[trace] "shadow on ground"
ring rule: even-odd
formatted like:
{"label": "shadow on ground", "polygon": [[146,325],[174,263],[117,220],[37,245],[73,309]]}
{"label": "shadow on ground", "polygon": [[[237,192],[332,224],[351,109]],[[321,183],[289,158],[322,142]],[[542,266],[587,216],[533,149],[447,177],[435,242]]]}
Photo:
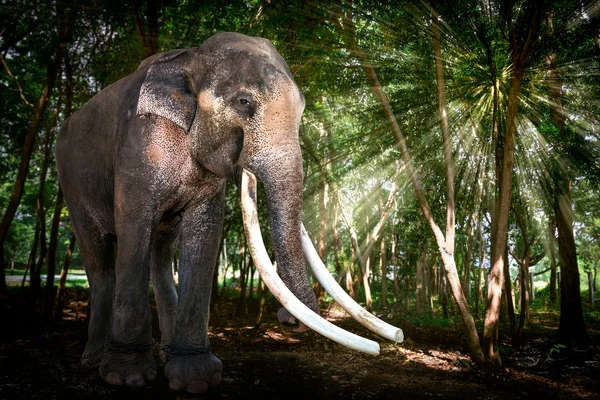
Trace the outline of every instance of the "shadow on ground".
{"label": "shadow on ground", "polygon": [[[158,377],[151,385],[139,389],[117,388],[106,385],[95,371],[83,370],[79,362],[86,338],[85,297],[76,293],[71,295],[64,321],[41,328],[21,320],[18,303],[3,309],[0,349],[0,399],[173,399],[200,398],[213,399],[246,398],[280,399],[289,398],[330,399],[466,398],[481,399],[552,398],[600,398],[600,350],[598,324],[590,327],[591,341],[586,346],[559,350],[555,345],[550,331],[542,326],[558,321],[543,321],[529,330],[519,350],[512,349],[509,343],[503,343],[507,368],[500,372],[479,371],[465,354],[462,326],[444,327],[422,327],[400,320],[395,322],[404,329],[407,339],[401,346],[378,339],[333,306],[323,312],[326,317],[348,330],[379,341],[382,347],[381,356],[373,357],[348,350],[313,332],[294,334],[281,329],[276,323],[276,304],[270,304],[265,311],[265,319],[259,327],[254,326],[255,317],[234,318],[235,304],[224,300],[216,308],[211,318],[210,335],[214,353],[223,361],[224,375],[222,384],[205,395],[188,396],[170,391],[157,355]],[[159,336],[154,309],[156,340]]]}

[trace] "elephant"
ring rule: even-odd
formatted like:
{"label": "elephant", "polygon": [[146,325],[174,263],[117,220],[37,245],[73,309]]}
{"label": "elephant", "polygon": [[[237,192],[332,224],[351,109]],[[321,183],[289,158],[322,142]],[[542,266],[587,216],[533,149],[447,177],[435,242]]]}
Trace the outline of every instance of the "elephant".
{"label": "elephant", "polygon": [[[275,257],[283,284],[313,315],[320,312],[305,266],[301,231],[303,176],[299,131],[305,100],[286,63],[269,40],[228,32],[215,35],[196,48],[174,50],[154,55],[144,60],[135,72],[103,89],[63,123],[57,138],[55,152],[58,175],[90,286],[91,299],[87,342],[81,361],[83,368],[98,368],[102,378],[111,385],[143,386],[157,375],[153,357],[148,287],[151,281],[156,300],[166,376],[172,390],[201,393],[218,384],[222,377],[222,363],[212,352],[208,337],[208,322],[211,287],[223,225],[225,183],[229,179],[240,185],[244,171],[256,175],[264,184]],[[299,333],[309,328],[285,307],[278,312],[279,321]],[[171,264],[176,247],[180,255],[178,288],[174,285]]]}

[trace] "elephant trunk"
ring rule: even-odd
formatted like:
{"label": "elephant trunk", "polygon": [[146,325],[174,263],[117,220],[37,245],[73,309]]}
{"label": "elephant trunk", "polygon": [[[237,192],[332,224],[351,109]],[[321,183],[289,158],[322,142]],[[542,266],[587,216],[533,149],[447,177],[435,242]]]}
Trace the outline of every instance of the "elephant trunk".
{"label": "elephant trunk", "polygon": [[[303,177],[300,147],[296,140],[283,147],[279,147],[265,156],[259,158],[253,167],[258,177],[263,183],[265,188],[271,232],[279,275],[291,292],[303,303],[315,312],[319,312],[318,302],[310,284],[305,266],[301,238]],[[282,308],[278,314],[279,321],[284,324],[292,326],[295,331],[302,331],[308,329],[286,310]]]}

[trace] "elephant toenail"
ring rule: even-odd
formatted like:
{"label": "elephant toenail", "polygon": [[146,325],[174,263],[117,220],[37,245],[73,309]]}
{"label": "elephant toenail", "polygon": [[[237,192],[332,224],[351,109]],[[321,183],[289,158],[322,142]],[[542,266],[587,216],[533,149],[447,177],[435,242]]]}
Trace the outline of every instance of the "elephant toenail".
{"label": "elephant toenail", "polygon": [[199,393],[203,393],[207,391],[209,387],[208,383],[200,381],[193,381],[188,384],[187,388],[187,392],[190,393],[198,394]]}
{"label": "elephant toenail", "polygon": [[184,390],[185,389],[185,385],[183,381],[180,379],[176,378],[172,378],[169,382],[169,386],[171,390],[180,391]]}
{"label": "elephant toenail", "polygon": [[138,373],[127,376],[126,381],[127,386],[134,387],[138,387],[145,386],[145,381],[140,373]]}
{"label": "elephant toenail", "polygon": [[104,379],[108,384],[112,385],[119,386],[123,385],[123,381],[121,377],[117,372],[113,371],[114,372],[109,372],[104,378]]}
{"label": "elephant toenail", "polygon": [[210,386],[213,387],[217,386],[221,381],[222,377],[220,372],[216,372],[211,378],[210,382]]}
{"label": "elephant toenail", "polygon": [[154,380],[157,374],[156,370],[153,368],[148,368],[146,371],[145,376],[147,381],[151,381]]}

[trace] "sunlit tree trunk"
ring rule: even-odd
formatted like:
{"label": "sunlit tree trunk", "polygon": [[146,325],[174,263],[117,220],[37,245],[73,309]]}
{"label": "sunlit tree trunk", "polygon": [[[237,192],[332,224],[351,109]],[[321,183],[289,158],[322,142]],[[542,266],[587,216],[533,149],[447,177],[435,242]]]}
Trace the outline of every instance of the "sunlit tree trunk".
{"label": "sunlit tree trunk", "polygon": [[386,250],[385,237],[382,237],[380,245],[380,263],[381,279],[380,302],[380,310],[387,308],[387,263]]}
{"label": "sunlit tree trunk", "polygon": [[[360,264],[362,272],[361,273],[362,278],[362,282],[365,294],[365,302],[367,310],[372,310],[372,297],[370,284],[369,280],[371,275],[370,265],[371,253],[370,251],[367,253],[362,251],[360,257],[362,259],[362,263]],[[366,236],[365,240],[368,244],[371,240],[370,228],[369,221],[369,210],[367,196],[363,191],[363,206],[365,229]]]}
{"label": "sunlit tree trunk", "polygon": [[434,295],[433,290],[435,279],[436,252],[432,250],[431,254],[430,261],[427,265],[426,274],[427,288],[428,300],[428,304],[430,316],[433,316],[434,305],[433,300]]}
{"label": "sunlit tree trunk", "polygon": [[397,237],[395,233],[395,223],[392,234],[392,241],[391,248],[393,271],[393,282],[394,294],[397,302],[401,301],[401,295],[399,285],[399,277],[398,268],[399,270],[398,262],[399,262],[397,254]]}
{"label": "sunlit tree trunk", "polygon": [[494,340],[500,313],[500,306],[505,278],[506,263],[504,257],[507,241],[508,219],[510,208],[512,188],[512,179],[514,159],[515,138],[517,130],[517,116],[521,82],[525,66],[538,35],[540,18],[539,4],[534,2],[527,5],[527,9],[523,11],[529,18],[526,35],[522,43],[517,43],[517,36],[510,11],[506,16],[506,22],[512,53],[512,68],[509,83],[508,103],[506,110],[506,123],[504,139],[502,144],[503,150],[497,204],[493,217],[495,221],[493,225],[492,246],[492,262],[489,276],[487,302],[483,338],[483,351],[486,358],[496,364],[501,364],[501,358],[496,349]]}
{"label": "sunlit tree trunk", "polygon": [[357,299],[357,292],[355,289],[353,274],[353,268],[356,256],[353,245],[350,250],[351,255],[350,256],[350,260],[348,264],[347,262],[345,273],[345,285],[348,292],[351,297],[355,300]]}

